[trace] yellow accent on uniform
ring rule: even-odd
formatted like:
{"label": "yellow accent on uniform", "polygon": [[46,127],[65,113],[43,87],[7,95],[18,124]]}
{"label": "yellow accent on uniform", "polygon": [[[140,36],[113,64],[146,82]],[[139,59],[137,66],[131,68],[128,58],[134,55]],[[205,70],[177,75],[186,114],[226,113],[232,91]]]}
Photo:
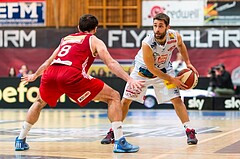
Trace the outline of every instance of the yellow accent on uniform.
{"label": "yellow accent on uniform", "polygon": [[166,80],[164,80],[164,82],[165,86],[169,89],[176,88],[176,86],[168,81]]}

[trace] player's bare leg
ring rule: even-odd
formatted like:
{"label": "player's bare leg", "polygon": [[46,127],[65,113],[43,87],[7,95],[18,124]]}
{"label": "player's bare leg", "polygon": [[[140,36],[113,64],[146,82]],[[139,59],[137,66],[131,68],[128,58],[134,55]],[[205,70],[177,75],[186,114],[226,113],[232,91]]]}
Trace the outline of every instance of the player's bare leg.
{"label": "player's bare leg", "polygon": [[37,121],[39,118],[40,113],[42,109],[42,108],[46,106],[46,102],[43,101],[38,95],[36,100],[32,105],[29,110],[28,110],[26,119],[23,124],[22,127],[20,134],[16,139],[15,142],[15,150],[18,151],[22,151],[27,150],[29,149],[29,145],[26,142],[26,138],[27,134],[31,128]]}
{"label": "player's bare leg", "polygon": [[176,112],[176,113],[180,119],[182,123],[190,122],[189,121],[189,119],[186,107],[182,101],[180,97],[177,97],[171,100],[171,101],[173,105]]}
{"label": "player's bare leg", "polygon": [[170,101],[173,103],[175,111],[176,111],[176,113],[180,119],[186,130],[187,139],[187,143],[190,145],[195,144],[197,144],[198,141],[195,135],[196,133],[194,129],[190,127],[190,122],[186,107],[181,98],[179,97],[175,98]]}
{"label": "player's bare leg", "polygon": [[[122,121],[125,119],[128,113],[130,104],[132,103],[132,100],[126,99],[127,98],[122,98],[121,102],[122,108]],[[111,127],[110,129],[106,136],[101,140],[101,144],[109,144],[114,142],[114,133]]]}
{"label": "player's bare leg", "polygon": [[121,101],[122,109],[122,120],[123,122],[126,117],[128,113],[130,105],[132,102],[132,100],[124,98],[123,97]]}
{"label": "player's bare leg", "polygon": [[108,117],[111,122],[112,122],[112,127],[115,139],[114,144],[114,150],[112,150],[116,153],[135,152],[136,152],[140,149],[138,148],[140,147],[132,145],[126,141],[125,137],[123,136],[122,125],[122,106],[120,100],[120,94],[116,91],[112,89],[112,88],[105,84],[104,85],[104,86],[100,93],[93,99],[96,100],[102,101],[108,103]]}

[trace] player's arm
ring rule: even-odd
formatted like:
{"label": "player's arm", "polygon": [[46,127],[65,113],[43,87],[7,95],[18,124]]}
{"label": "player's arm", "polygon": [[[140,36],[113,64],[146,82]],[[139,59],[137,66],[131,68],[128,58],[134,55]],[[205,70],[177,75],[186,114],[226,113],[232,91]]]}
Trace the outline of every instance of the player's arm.
{"label": "player's arm", "polygon": [[112,58],[108,51],[106,46],[103,42],[103,41],[94,36],[92,38],[92,50],[96,51],[98,54],[100,58],[115,75],[121,78],[130,84],[131,87],[137,89],[142,87],[142,82],[133,80],[128,74],[129,73],[126,73],[122,67],[116,60]]}
{"label": "player's arm", "polygon": [[23,76],[21,80],[22,81],[26,82],[23,84],[28,84],[26,83],[31,82],[35,80],[41,75],[42,75],[44,71],[48,68],[56,56],[59,51],[59,47],[57,48],[56,48],[50,57],[38,68],[36,72],[30,75]]}
{"label": "player's arm", "polygon": [[191,64],[188,53],[186,46],[182,40],[181,36],[178,32],[177,34],[177,38],[178,40],[177,47],[183,58],[186,64],[186,66],[192,70],[199,76],[198,72],[197,71],[193,65]]}
{"label": "player's arm", "polygon": [[163,72],[154,66],[154,59],[153,52],[149,45],[143,42],[142,44],[143,58],[145,64],[149,71],[156,76],[157,76],[162,79],[165,80],[169,81],[169,82],[174,84],[180,88],[185,89],[183,88],[187,86],[184,86],[184,85],[179,79],[171,76]]}

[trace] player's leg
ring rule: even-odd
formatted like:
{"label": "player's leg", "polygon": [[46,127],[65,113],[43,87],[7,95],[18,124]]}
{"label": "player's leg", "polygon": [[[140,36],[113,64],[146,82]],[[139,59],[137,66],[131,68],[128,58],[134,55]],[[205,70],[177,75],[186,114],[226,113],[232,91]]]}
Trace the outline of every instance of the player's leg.
{"label": "player's leg", "polygon": [[15,144],[15,150],[18,151],[23,151],[29,149],[29,145],[26,142],[26,138],[27,134],[31,128],[37,121],[39,117],[40,113],[42,109],[42,108],[46,106],[46,102],[45,102],[38,96],[36,100],[29,109],[27,113],[26,119],[23,124],[21,130],[21,131],[18,137],[16,137]]}
{"label": "player's leg", "polygon": [[[153,85],[155,92],[157,98],[158,104],[163,103],[167,101],[171,101],[174,106],[174,108],[186,131],[187,137],[188,137],[187,142],[189,144],[197,144],[198,139],[197,141],[195,134],[195,130],[191,128],[189,118],[186,107],[182,101],[180,97],[179,89],[172,85],[169,85],[165,80],[165,82],[161,80],[156,80],[154,84]],[[169,74],[173,76],[173,73],[172,75],[171,72]]]}
{"label": "player's leg", "polygon": [[130,105],[132,102],[132,100],[128,99],[123,97],[121,101],[122,109],[122,120],[123,122],[126,117],[128,113]]}
{"label": "player's leg", "polygon": [[180,97],[176,97],[176,98],[171,99],[171,101],[173,104],[174,108],[176,112],[176,113],[183,124],[185,129],[186,129],[187,141],[188,145],[197,144],[198,141],[195,134],[196,134],[195,130],[191,127],[189,118],[186,107],[181,98]]}
{"label": "player's leg", "polygon": [[92,99],[95,100],[96,100],[104,102],[108,104],[108,117],[111,122],[117,121],[121,121],[122,117],[122,110],[120,100],[120,96],[119,92],[116,91],[106,84],[104,84],[103,89]]}
{"label": "player's leg", "polygon": [[[129,87],[128,83],[127,83],[124,90],[123,97],[121,101],[122,109],[122,121],[126,118],[129,108],[130,105],[133,100],[138,102],[143,103],[143,96],[145,95],[147,88],[147,86],[143,87],[141,92],[134,90]],[[110,128],[110,129],[106,136],[101,140],[101,144],[108,144],[113,143],[114,139],[114,134],[112,128]],[[137,77],[133,77],[134,79],[143,80],[141,77],[140,79]],[[134,71],[132,75],[131,73],[132,77],[134,75]]]}
{"label": "player's leg", "polygon": [[[129,109],[130,103],[131,105],[132,100],[126,98],[122,98],[121,102],[122,108],[122,122],[126,117]],[[106,136],[101,140],[101,144],[107,144],[114,143],[114,138],[115,140],[114,135],[114,133],[112,128],[110,128],[110,129]]]}
{"label": "player's leg", "polygon": [[171,101],[173,105],[176,112],[176,113],[183,124],[184,123],[189,122],[189,119],[186,107],[185,106],[180,97],[176,97],[176,98],[171,99]]}
{"label": "player's leg", "polygon": [[140,149],[138,148],[140,147],[132,145],[126,141],[125,137],[123,136],[122,125],[122,108],[120,100],[120,93],[110,87],[106,84],[105,83],[103,88],[95,98],[94,96],[94,100],[97,100],[105,102],[108,104],[108,117],[112,124],[112,127],[114,134],[115,139],[114,144],[114,149],[113,151],[117,153],[132,152],[136,152]]}
{"label": "player's leg", "polygon": [[[19,136],[16,138],[15,143],[15,150],[18,151],[23,151],[29,149],[29,147],[27,143],[26,142],[26,138],[27,134],[31,128],[37,121],[39,118],[40,113],[42,109],[46,106],[47,103],[52,106],[55,106],[59,98],[63,93],[58,88],[58,82],[52,79],[55,79],[57,73],[55,72],[51,73],[53,74],[48,73],[48,75],[46,75],[44,74],[41,79],[41,83],[39,89],[39,93],[36,99],[36,100],[29,109],[27,113],[26,119],[23,124]],[[52,67],[47,70],[53,71]]]}

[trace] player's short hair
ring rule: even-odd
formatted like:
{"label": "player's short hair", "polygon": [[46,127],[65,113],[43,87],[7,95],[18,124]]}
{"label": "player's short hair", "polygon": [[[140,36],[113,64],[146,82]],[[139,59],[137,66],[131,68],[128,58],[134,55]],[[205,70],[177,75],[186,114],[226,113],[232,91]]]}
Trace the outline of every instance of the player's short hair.
{"label": "player's short hair", "polygon": [[90,32],[90,31],[95,29],[98,25],[98,19],[94,16],[90,14],[86,14],[82,16],[81,16],[79,20],[79,28],[82,32],[86,31]]}
{"label": "player's short hair", "polygon": [[167,15],[163,13],[159,13],[155,15],[153,19],[153,21],[156,20],[163,20],[166,26],[168,26],[170,22],[170,17]]}

